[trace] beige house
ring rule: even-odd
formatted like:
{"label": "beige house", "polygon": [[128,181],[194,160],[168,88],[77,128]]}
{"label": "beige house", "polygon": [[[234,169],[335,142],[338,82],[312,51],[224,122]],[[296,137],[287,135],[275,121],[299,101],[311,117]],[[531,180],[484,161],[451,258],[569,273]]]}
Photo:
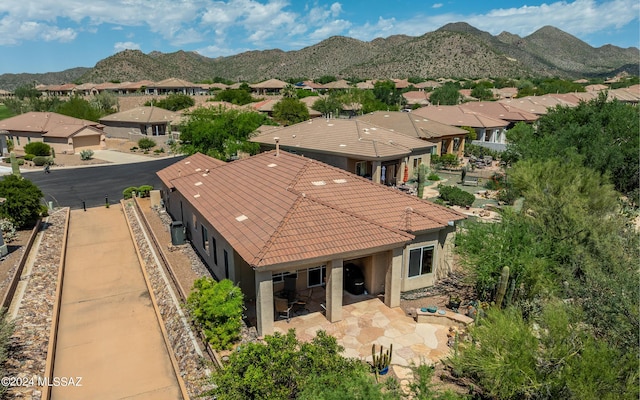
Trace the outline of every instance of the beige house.
{"label": "beige house", "polygon": [[208,90],[203,89],[201,86],[185,80],[176,78],[169,78],[164,80],[146,85],[145,90],[145,94],[152,95],[175,94],[196,95],[207,94]]}
{"label": "beige house", "polygon": [[430,158],[436,147],[433,143],[408,136],[367,122],[354,119],[328,119],[319,118],[276,129],[269,128],[267,132],[259,134],[249,140],[261,144],[262,150],[272,150],[278,145],[282,150],[314,159],[345,170],[378,183],[389,185],[398,185],[405,182],[405,169],[415,170],[421,162],[430,165]]}
{"label": "beige house", "polygon": [[482,113],[471,111],[459,105],[454,105],[450,106],[432,106],[420,108],[412,111],[412,114],[429,120],[433,120],[448,125],[459,127],[469,127],[475,129],[477,136],[477,140],[475,143],[497,150],[504,150],[506,147],[506,130],[510,123],[505,120],[489,116]]}
{"label": "beige house", "polygon": [[343,292],[343,265],[353,263],[363,272],[365,289],[368,293],[382,296],[387,307],[399,307],[401,293],[429,286],[448,274],[452,267],[452,250],[456,223],[465,217],[451,210],[372,182],[345,171],[309,158],[275,150],[226,164],[198,153],[158,172],[163,184],[162,194],[167,210],[174,219],[184,222],[188,238],[217,279],[229,278],[241,288],[246,298],[255,300],[258,335],[273,334],[275,293],[282,290],[285,277],[295,281],[295,290],[300,292],[315,288],[325,292],[326,317],[331,323],[342,320]]}
{"label": "beige house", "polygon": [[289,84],[286,82],[276,79],[270,79],[265,81],[258,83],[250,85],[253,92],[258,95],[275,95],[280,94],[282,90]]}
{"label": "beige house", "polygon": [[86,149],[94,150],[104,148],[104,134],[102,125],[92,121],[83,120],[51,112],[30,112],[0,121],[0,130],[9,131],[8,136],[13,142],[15,151],[23,151],[26,144],[36,141],[43,142],[49,145],[58,153],[73,154]]}
{"label": "beige house", "polygon": [[377,111],[372,113],[367,114],[357,117],[358,120],[366,122],[412,137],[424,140],[435,144],[436,148],[433,154],[443,155],[446,154],[454,154],[459,157],[463,156],[466,138],[468,131],[457,127],[441,123],[436,121],[421,117],[412,112],[391,112]]}
{"label": "beige house", "polygon": [[171,134],[171,126],[173,121],[177,120],[181,117],[181,113],[167,110],[162,108],[149,106],[144,106],[121,112],[108,115],[100,119],[100,123],[104,125],[104,132],[109,137],[130,139],[134,136],[166,136]]}

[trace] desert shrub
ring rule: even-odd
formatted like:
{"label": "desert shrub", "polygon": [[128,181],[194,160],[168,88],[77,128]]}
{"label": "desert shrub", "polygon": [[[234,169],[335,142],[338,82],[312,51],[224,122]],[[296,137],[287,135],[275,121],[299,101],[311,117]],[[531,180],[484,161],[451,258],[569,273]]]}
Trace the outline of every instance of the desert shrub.
{"label": "desert shrub", "polygon": [[195,323],[203,330],[207,340],[214,349],[222,350],[230,348],[233,343],[239,340],[242,323],[242,316],[244,297],[240,288],[234,285],[232,281],[227,279],[217,282],[210,278],[204,277],[195,281],[192,291],[187,300],[188,309]]}
{"label": "desert shrub", "polygon": [[35,156],[34,154],[27,154],[22,158],[27,161],[32,161]]}
{"label": "desert shrub", "polygon": [[133,192],[137,192],[138,187],[127,187],[127,188],[123,190],[123,197],[124,199],[128,199],[132,198],[133,194]]}
{"label": "desert shrub", "polygon": [[430,181],[439,181],[441,178],[435,173],[433,172],[429,174],[427,178]]}
{"label": "desert shrub", "polygon": [[17,164],[20,166],[24,165],[25,161],[24,159],[17,159]]}
{"label": "desert shrub", "polygon": [[6,175],[0,182],[0,196],[6,199],[0,206],[0,217],[8,219],[14,224],[17,229],[22,228],[36,221],[40,215],[41,211],[41,201],[43,194],[41,190],[28,179],[20,178],[14,175]]}
{"label": "desert shrub", "polygon": [[440,185],[439,188],[440,194],[440,198],[452,205],[457,205],[462,207],[471,206],[475,199],[474,195],[454,186],[446,186]]}
{"label": "desert shrub", "polygon": [[35,157],[34,157],[32,161],[33,161],[34,165],[39,166],[43,166],[46,164],[54,165],[53,164],[53,159],[49,157],[41,156],[37,156]]}
{"label": "desert shrub", "polygon": [[164,153],[164,149],[162,148],[158,149],[155,149],[154,152],[153,150],[154,154],[158,155],[159,154]]}
{"label": "desert shrub", "polygon": [[94,153],[92,150],[86,149],[87,150],[83,150],[80,152],[80,156],[81,160],[89,160],[93,157]]}
{"label": "desert shrub", "polygon": [[130,148],[130,151],[134,152],[138,150],[138,147],[136,146],[134,146]]}
{"label": "desert shrub", "polygon": [[25,153],[30,154],[37,156],[49,156],[51,153],[51,148],[48,144],[41,142],[32,142],[25,145],[24,148]]}
{"label": "desert shrub", "polygon": [[153,140],[149,138],[141,138],[138,142],[138,147],[143,150],[148,150],[156,146],[156,142]]}
{"label": "desert shrub", "polygon": [[148,197],[151,190],[153,190],[153,186],[149,185],[142,185],[137,188],[137,192],[139,193],[139,197]]}
{"label": "desert shrub", "polygon": [[459,165],[459,160],[455,154],[445,154],[440,156],[436,155],[431,155],[431,164],[436,166],[436,168],[443,168],[448,169],[456,167]]}

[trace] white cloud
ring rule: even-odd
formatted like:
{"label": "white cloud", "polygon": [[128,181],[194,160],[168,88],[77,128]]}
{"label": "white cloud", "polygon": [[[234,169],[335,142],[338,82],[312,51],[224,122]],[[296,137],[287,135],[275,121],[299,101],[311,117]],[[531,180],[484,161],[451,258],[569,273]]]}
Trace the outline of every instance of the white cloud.
{"label": "white cloud", "polygon": [[432,5],[432,8],[437,9],[442,7],[443,5],[443,3],[436,3]]}
{"label": "white cloud", "polygon": [[119,52],[125,50],[140,50],[141,48],[140,44],[132,42],[116,42],[114,45],[114,52]]}
{"label": "white cloud", "polygon": [[319,28],[309,34],[309,38],[315,41],[322,40],[332,36],[339,35],[348,29],[352,24],[348,21],[344,20],[335,20],[325,24]]}

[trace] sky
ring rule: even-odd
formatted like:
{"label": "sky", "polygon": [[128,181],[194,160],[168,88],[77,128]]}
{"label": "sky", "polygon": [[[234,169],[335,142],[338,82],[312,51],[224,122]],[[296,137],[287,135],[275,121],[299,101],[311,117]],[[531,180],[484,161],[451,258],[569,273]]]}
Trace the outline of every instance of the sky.
{"label": "sky", "polygon": [[505,31],[525,37],[548,24],[573,35],[594,47],[611,44],[621,47],[640,47],[640,2],[636,0],[571,0],[550,2],[505,0],[312,0],[0,0],[0,74],[57,72],[76,67],[92,67],[99,61],[125,49],[135,49],[147,53],[154,51],[169,53],[180,50],[193,51],[208,57],[228,56],[252,50],[281,49],[286,51],[304,48],[336,35],[346,36],[366,41],[398,34],[419,36],[452,22],[464,22],[495,35]]}

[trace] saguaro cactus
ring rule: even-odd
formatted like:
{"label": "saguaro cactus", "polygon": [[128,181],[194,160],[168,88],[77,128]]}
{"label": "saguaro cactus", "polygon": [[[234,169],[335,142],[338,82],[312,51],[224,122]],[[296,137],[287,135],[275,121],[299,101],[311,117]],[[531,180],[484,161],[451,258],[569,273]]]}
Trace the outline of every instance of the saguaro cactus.
{"label": "saguaro cactus", "polygon": [[11,152],[10,154],[10,158],[12,170],[12,174],[18,177],[20,177],[20,171],[16,156],[14,152]]}

